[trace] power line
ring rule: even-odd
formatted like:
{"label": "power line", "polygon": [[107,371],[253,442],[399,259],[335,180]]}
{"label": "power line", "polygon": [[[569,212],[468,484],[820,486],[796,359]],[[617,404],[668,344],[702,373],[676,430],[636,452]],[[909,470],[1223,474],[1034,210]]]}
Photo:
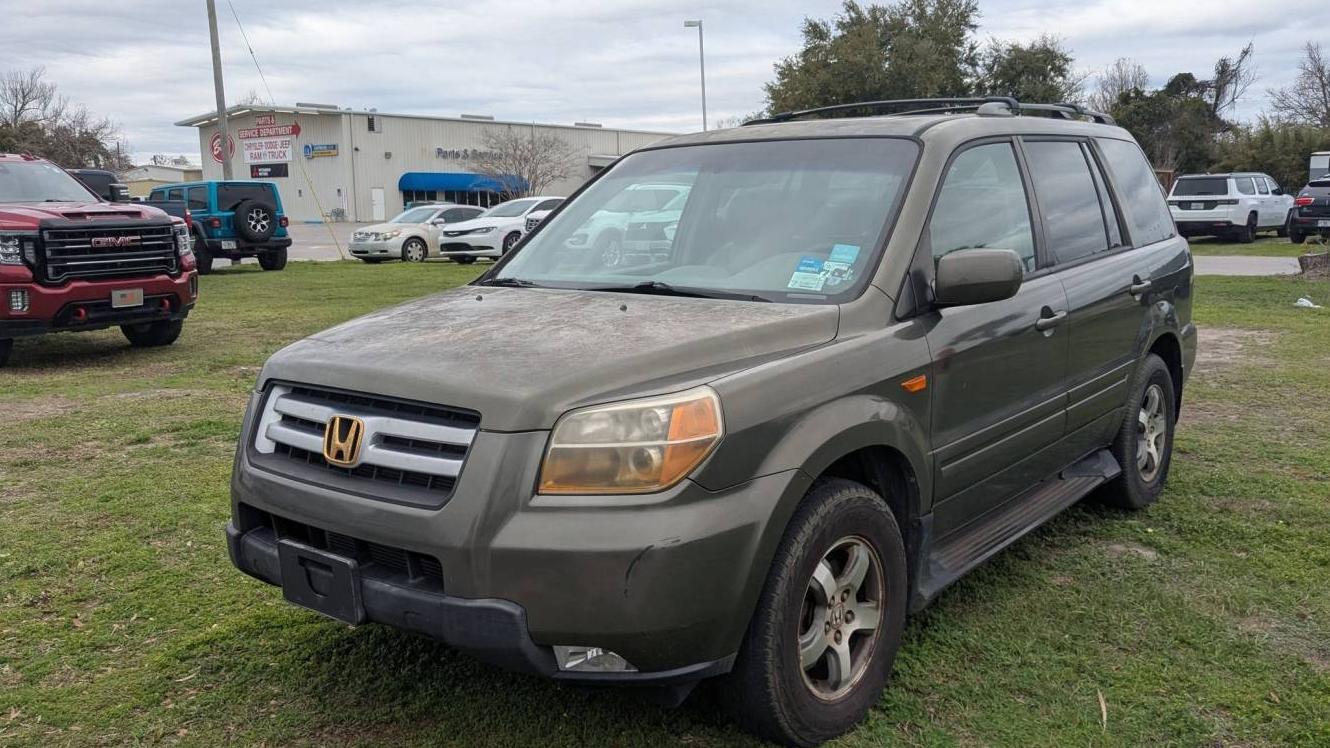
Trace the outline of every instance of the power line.
{"label": "power line", "polygon": [[226,0],[231,10],[240,32],[243,40],[249,52],[269,98],[269,103],[275,103],[271,90],[259,62],[236,11],[234,5],[230,0]]}

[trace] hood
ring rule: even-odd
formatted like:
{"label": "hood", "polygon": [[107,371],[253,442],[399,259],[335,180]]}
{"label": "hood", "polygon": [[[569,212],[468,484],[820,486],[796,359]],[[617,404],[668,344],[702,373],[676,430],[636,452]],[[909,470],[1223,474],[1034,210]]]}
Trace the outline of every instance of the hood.
{"label": "hood", "polygon": [[839,313],[837,306],[765,303],[546,289],[509,289],[470,286],[449,291],[364,316],[312,336],[279,351],[266,363],[259,382],[276,379],[385,395],[479,411],[483,430],[517,431],[550,429],[559,415],[574,407],[687,388],[760,363],[777,355],[831,341],[836,335]]}
{"label": "hood", "polygon": [[123,203],[81,202],[0,203],[0,227],[15,229],[35,229],[42,220],[147,219],[164,219],[168,215],[155,207]]}
{"label": "hood", "polygon": [[461,231],[490,226],[500,226],[506,223],[523,223],[526,215],[513,217],[481,217],[447,224],[441,228],[445,231]]}
{"label": "hood", "polygon": [[380,223],[364,227],[355,229],[353,233],[384,233],[394,230],[408,230],[418,228],[420,224],[392,223]]}

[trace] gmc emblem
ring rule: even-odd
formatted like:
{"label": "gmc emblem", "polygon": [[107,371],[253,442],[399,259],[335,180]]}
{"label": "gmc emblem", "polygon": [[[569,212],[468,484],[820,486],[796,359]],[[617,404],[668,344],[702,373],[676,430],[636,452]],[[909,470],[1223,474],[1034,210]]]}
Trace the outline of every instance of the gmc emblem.
{"label": "gmc emblem", "polygon": [[140,244],[141,240],[141,236],[120,236],[116,237],[93,237],[91,240],[91,247],[96,248],[104,248],[134,246]]}

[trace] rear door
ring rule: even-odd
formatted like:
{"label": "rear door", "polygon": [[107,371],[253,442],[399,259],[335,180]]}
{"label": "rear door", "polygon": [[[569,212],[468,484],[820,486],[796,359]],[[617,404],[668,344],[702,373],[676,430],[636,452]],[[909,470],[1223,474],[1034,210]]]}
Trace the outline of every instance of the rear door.
{"label": "rear door", "polygon": [[[932,425],[935,490],[934,530],[942,537],[1002,503],[1055,469],[1048,461],[1049,449],[1062,437],[1065,417],[1065,377],[1069,338],[1055,323],[1066,311],[1066,297],[1060,281],[1044,267],[1047,263],[1037,250],[1032,207],[1013,141],[1003,139],[975,144],[956,154],[947,169],[919,250],[931,269],[943,254],[974,247],[1012,249],[1022,258],[1027,277],[1015,297],[995,303],[936,309],[920,317],[934,359]],[[1036,327],[1041,318],[1055,320],[1047,331]]]}

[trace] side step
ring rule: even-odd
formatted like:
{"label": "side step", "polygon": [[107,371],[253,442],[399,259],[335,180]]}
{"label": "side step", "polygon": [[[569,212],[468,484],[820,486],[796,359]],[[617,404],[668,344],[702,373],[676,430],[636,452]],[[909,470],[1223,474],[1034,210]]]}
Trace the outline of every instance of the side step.
{"label": "side step", "polygon": [[935,543],[917,585],[916,594],[925,600],[931,599],[967,572],[1050,519],[1100,485],[1118,476],[1122,471],[1115,458],[1106,450],[1099,450],[1065,469],[1057,476],[1049,479],[971,522],[966,526]]}

